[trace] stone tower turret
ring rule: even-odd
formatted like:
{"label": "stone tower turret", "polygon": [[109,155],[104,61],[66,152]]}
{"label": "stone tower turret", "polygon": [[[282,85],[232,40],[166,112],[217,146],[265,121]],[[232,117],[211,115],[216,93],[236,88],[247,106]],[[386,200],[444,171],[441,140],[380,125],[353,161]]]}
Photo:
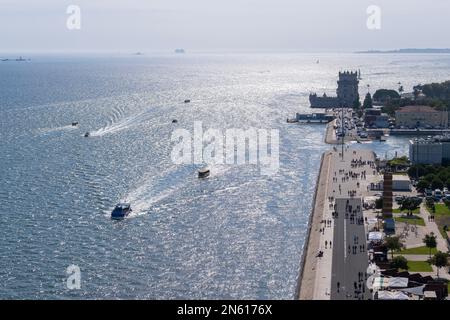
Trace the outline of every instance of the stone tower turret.
{"label": "stone tower turret", "polygon": [[339,72],[339,76],[337,92],[337,96],[340,104],[346,107],[352,108],[357,100],[359,103],[359,97],[358,84],[359,86],[358,73],[354,72],[344,71],[346,72]]}

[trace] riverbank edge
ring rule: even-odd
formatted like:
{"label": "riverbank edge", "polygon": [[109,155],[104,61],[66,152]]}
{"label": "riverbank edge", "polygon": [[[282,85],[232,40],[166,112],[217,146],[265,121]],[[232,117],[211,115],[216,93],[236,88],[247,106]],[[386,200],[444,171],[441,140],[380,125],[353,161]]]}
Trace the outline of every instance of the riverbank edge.
{"label": "riverbank edge", "polygon": [[[313,228],[318,229],[320,225],[323,215],[325,199],[325,192],[321,187],[322,185],[326,185],[329,172],[328,171],[329,166],[328,165],[331,160],[331,156],[328,152],[324,152],[321,157],[321,161],[319,170],[316,181],[316,185],[313,198],[311,213],[308,222],[308,227],[300,263],[299,274],[295,296],[295,300],[312,300],[314,296],[314,284],[316,276],[317,257],[316,257],[320,244],[320,237],[317,232],[313,234],[311,232]],[[323,198],[322,205],[320,202],[321,198]],[[305,274],[305,270],[309,270],[308,273]]]}

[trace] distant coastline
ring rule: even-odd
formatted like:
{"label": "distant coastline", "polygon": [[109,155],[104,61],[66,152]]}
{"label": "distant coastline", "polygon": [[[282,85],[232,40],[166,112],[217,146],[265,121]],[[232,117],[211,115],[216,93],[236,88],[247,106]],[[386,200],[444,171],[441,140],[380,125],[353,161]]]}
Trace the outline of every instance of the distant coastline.
{"label": "distant coastline", "polygon": [[405,48],[407,49],[387,50],[375,50],[361,51],[357,51],[354,53],[361,54],[375,54],[394,53],[406,53],[410,54],[421,53],[450,53],[450,48],[440,48],[442,49],[436,48]]}

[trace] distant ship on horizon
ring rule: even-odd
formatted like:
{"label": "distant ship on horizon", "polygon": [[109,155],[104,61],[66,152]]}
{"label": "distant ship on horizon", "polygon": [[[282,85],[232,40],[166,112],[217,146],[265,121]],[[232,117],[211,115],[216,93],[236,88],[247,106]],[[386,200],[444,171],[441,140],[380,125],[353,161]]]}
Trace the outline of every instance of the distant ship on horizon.
{"label": "distant ship on horizon", "polygon": [[177,48],[179,49],[175,49],[175,53],[180,54],[184,54],[185,52],[185,50],[181,48]]}
{"label": "distant ship on horizon", "polygon": [[32,59],[26,59],[21,56],[20,57],[15,59],[3,58],[0,60],[5,62],[8,61],[16,61],[21,62],[25,61],[29,61]]}

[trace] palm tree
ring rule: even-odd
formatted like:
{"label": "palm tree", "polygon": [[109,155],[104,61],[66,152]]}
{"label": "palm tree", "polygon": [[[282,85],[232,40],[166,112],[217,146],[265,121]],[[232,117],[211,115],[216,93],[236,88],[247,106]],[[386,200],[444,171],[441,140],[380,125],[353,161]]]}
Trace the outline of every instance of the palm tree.
{"label": "palm tree", "polygon": [[423,239],[424,244],[429,248],[429,257],[431,260],[431,251],[432,249],[437,247],[437,243],[436,238],[437,238],[432,231],[430,234],[425,235],[425,236]]}
{"label": "palm tree", "polygon": [[399,87],[398,92],[399,90],[400,96],[404,91],[404,89],[401,83],[402,82],[398,82]]}
{"label": "palm tree", "polygon": [[437,276],[439,279],[439,269],[443,267],[445,267],[449,265],[448,259],[449,255],[440,251],[438,251],[433,257],[429,259],[429,263],[437,267]]}

